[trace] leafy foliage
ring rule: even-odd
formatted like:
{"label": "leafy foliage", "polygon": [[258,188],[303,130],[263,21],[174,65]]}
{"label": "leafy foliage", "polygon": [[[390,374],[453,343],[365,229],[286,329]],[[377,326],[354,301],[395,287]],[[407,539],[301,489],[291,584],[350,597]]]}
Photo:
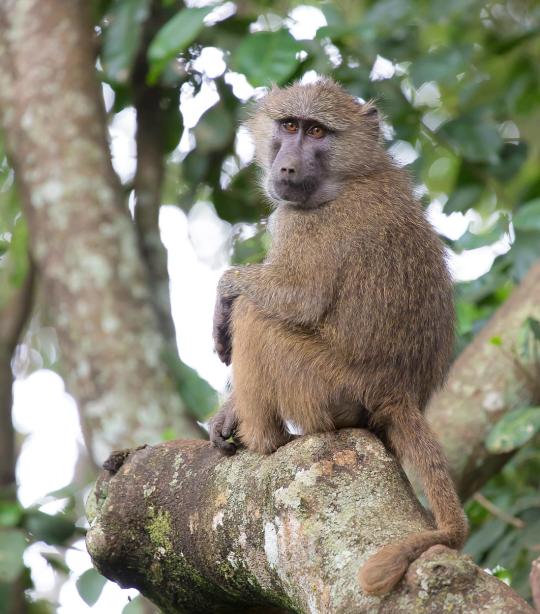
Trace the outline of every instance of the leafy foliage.
{"label": "leafy foliage", "polygon": [[516,450],[532,439],[540,430],[540,407],[526,407],[506,413],[490,432],[486,440],[486,447],[491,454],[500,454]]}
{"label": "leafy foliage", "polygon": [[119,83],[125,83],[129,76],[141,43],[143,24],[149,15],[151,0],[135,0],[131,2],[126,2],[122,0],[116,0],[112,5],[107,15],[107,27],[104,34],[103,47],[104,72],[111,81]]}
{"label": "leafy foliage", "polygon": [[204,19],[212,9],[209,8],[187,8],[180,11],[169,21],[162,27],[153,40],[148,50],[148,58],[151,64],[151,69],[149,73],[149,80],[154,83],[167,62],[183,51],[192,43],[203,28]]}
{"label": "leafy foliage", "polygon": [[[44,559],[60,578],[66,579],[70,575],[70,570],[65,561],[66,554],[76,541],[84,535],[84,531],[77,526],[77,521],[82,512],[82,505],[77,487],[71,486],[55,493],[51,493],[41,503],[55,501],[60,504],[61,510],[54,514],[43,513],[38,505],[25,508],[11,497],[9,492],[0,491],[0,612],[13,612],[13,597],[11,589],[19,584],[22,589],[33,588],[29,570],[25,563],[23,556],[29,545],[36,544],[46,544],[50,547],[41,552]],[[93,570],[91,574],[81,576],[81,594],[89,604],[93,594],[99,596],[97,586],[101,581],[101,589],[106,580]],[[27,594],[25,602],[29,612],[46,613],[53,612],[46,601],[36,601]]]}
{"label": "leafy foliage", "polygon": [[503,568],[505,579],[509,581],[513,588],[526,597],[530,598],[530,589],[528,579],[532,561],[540,555],[540,494],[538,488],[538,477],[540,469],[540,451],[537,439],[519,451],[513,459],[484,487],[482,492],[501,514],[495,515],[476,500],[470,501],[466,508],[471,525],[471,535],[465,547],[465,552],[471,555],[478,564],[489,569]]}

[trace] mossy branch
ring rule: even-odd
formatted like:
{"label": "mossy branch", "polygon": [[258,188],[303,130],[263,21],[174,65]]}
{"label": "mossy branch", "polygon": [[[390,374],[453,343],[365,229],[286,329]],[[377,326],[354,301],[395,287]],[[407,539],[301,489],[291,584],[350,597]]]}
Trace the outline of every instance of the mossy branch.
{"label": "mossy branch", "polygon": [[431,521],[418,502],[398,464],[375,436],[365,431],[350,429],[299,438],[266,458],[244,450],[232,458],[221,457],[208,443],[197,441],[170,442],[124,454],[103,473],[89,499],[88,516],[91,523],[86,546],[100,572],[125,587],[135,587],[167,613],[194,612],[262,612],[271,607],[273,612],[380,613],[443,612],[450,602],[454,613],[532,612],[529,606],[501,581],[483,572],[468,558],[440,546],[431,549],[412,565],[397,590],[380,599],[362,594],[356,575],[364,561],[382,545],[431,526]]}

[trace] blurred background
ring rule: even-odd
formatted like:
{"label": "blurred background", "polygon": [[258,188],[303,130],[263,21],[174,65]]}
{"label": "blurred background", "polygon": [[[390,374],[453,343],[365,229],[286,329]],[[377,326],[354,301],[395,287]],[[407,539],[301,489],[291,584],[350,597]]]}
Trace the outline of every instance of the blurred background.
{"label": "blurred background", "polygon": [[[242,125],[247,102],[263,94],[267,85],[331,74],[355,96],[376,99],[385,118],[382,132],[396,163],[410,169],[427,215],[444,240],[455,281],[458,320],[456,355],[466,346],[540,256],[540,7],[536,1],[424,0],[339,1],[302,3],[259,1],[218,2],[162,0],[94,0],[90,3],[97,50],[96,69],[102,86],[112,160],[150,269],[164,333],[179,351],[169,356],[169,367],[186,411],[202,424],[217,407],[229,374],[212,351],[211,324],[216,282],[228,264],[261,261],[269,242],[264,221],[269,208],[258,187],[252,145]],[[58,337],[46,296],[38,291],[23,335],[0,367],[0,430],[15,443],[17,492],[6,479],[0,495],[0,612],[133,614],[149,610],[134,590],[123,591],[93,570],[84,546],[84,500],[97,473],[97,463],[85,446],[75,401],[66,390]],[[477,563],[508,581],[522,596],[531,599],[528,577],[532,560],[540,556],[540,408],[529,408],[497,428],[513,458],[466,504],[472,531],[465,549]],[[0,142],[0,326],[11,297],[28,276],[28,231],[12,169]],[[150,216],[138,216],[137,184],[147,170],[156,177],[150,196]],[[540,323],[531,317],[524,323],[522,352],[538,352]],[[0,448],[0,466],[7,469],[13,462],[9,446]],[[183,432],[162,429],[162,439],[181,437]]]}

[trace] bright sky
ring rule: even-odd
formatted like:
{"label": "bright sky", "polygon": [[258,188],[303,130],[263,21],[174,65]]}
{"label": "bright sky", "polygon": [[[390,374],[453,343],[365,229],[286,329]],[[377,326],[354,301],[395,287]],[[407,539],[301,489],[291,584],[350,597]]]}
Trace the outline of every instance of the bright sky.
{"label": "bright sky", "polygon": [[[193,367],[219,391],[224,390],[228,372],[213,353],[211,335],[212,315],[216,284],[227,263],[225,254],[231,239],[231,226],[217,217],[210,203],[198,202],[187,215],[174,205],[163,206],[160,217],[162,239],[168,250],[172,305],[181,359]],[[23,505],[33,504],[49,492],[61,488],[71,481],[79,447],[82,443],[75,402],[65,391],[62,379],[51,371],[39,370],[24,380],[16,381],[14,388],[14,422],[17,430],[27,435],[17,466],[20,499]],[[81,540],[68,554],[68,564],[73,570],[71,577],[63,586],[58,597],[53,573],[39,553],[55,550],[42,544],[35,544],[26,551],[25,560],[31,566],[37,594],[54,600],[59,597],[59,614],[118,614],[127,603],[127,596],[137,594],[134,590],[126,591],[109,582],[95,606],[90,609],[79,596],[75,584],[77,577],[92,565]],[[133,109],[126,109],[116,116],[110,130],[112,154],[115,168],[123,180],[130,180],[135,170],[135,118]],[[509,249],[507,241],[500,241],[496,245],[449,256],[451,269],[457,280],[474,279],[489,270],[495,256]],[[471,223],[477,224],[481,222],[475,213],[445,215],[442,211],[443,203],[434,202],[428,210],[429,219],[440,232],[452,238],[459,238]],[[187,90],[181,96],[181,108],[187,128],[193,127],[202,113],[218,99],[212,84],[204,84],[196,98]],[[317,29],[326,23],[323,13],[317,8],[300,6],[292,11],[289,26],[294,36],[299,39],[313,38]],[[211,78],[223,73],[226,68],[220,49],[206,48],[196,63],[196,68]],[[242,75],[229,74],[226,79],[234,85],[234,93],[244,101],[255,92]],[[397,67],[384,58],[378,58],[371,73],[373,79],[390,78]],[[392,147],[392,154],[404,164],[413,161],[417,154],[409,143],[398,143]],[[245,163],[252,156],[252,146],[242,133],[237,142],[238,152]],[[187,129],[179,147],[179,156],[194,145]],[[112,105],[111,92],[105,85],[104,95],[107,106]],[[436,87],[422,95],[437,95]],[[42,510],[54,511],[50,505]]]}

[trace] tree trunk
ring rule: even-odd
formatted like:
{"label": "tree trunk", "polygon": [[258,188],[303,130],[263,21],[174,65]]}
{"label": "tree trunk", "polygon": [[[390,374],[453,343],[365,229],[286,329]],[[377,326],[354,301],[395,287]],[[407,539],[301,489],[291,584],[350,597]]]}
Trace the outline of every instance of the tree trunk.
{"label": "tree trunk", "polygon": [[540,613],[540,557],[532,563],[530,575],[530,582],[532,594],[533,602],[536,610]]}
{"label": "tree trunk", "polygon": [[196,437],[201,435],[196,423],[188,415],[161,361],[166,345],[153,309],[145,271],[138,250],[134,227],[111,164],[103,103],[96,75],[91,23],[86,17],[88,3],[81,0],[5,0],[0,5],[0,103],[2,118],[30,232],[31,248],[42,286],[53,311],[62,353],[61,360],[68,387],[79,403],[87,443],[95,458],[102,461],[113,448],[160,440],[165,429],[172,428],[177,436]]}
{"label": "tree trunk", "polygon": [[110,458],[87,505],[91,524],[87,539],[88,550],[100,572],[122,585],[137,587],[166,613],[194,612],[261,612],[263,606],[273,606],[276,611],[354,613],[431,613],[447,611],[451,603],[452,613],[532,613],[531,608],[502,582],[478,569],[469,558],[441,546],[434,547],[413,564],[396,590],[381,599],[362,594],[356,576],[363,562],[382,545],[433,525],[417,501],[398,464],[375,436],[365,431],[350,429],[301,438],[265,457],[245,451],[226,459],[206,442],[170,442]]}
{"label": "tree trunk", "polygon": [[[540,261],[533,266],[519,286],[457,359],[450,372],[446,386],[430,403],[427,413],[428,420],[441,441],[447,454],[460,495],[465,499],[484,484],[508,459],[508,455],[492,455],[485,449],[484,442],[489,431],[504,413],[517,408],[540,403],[539,393],[540,365],[517,362],[517,348],[520,330],[529,316],[540,320]],[[490,342],[497,336],[497,344]]]}

